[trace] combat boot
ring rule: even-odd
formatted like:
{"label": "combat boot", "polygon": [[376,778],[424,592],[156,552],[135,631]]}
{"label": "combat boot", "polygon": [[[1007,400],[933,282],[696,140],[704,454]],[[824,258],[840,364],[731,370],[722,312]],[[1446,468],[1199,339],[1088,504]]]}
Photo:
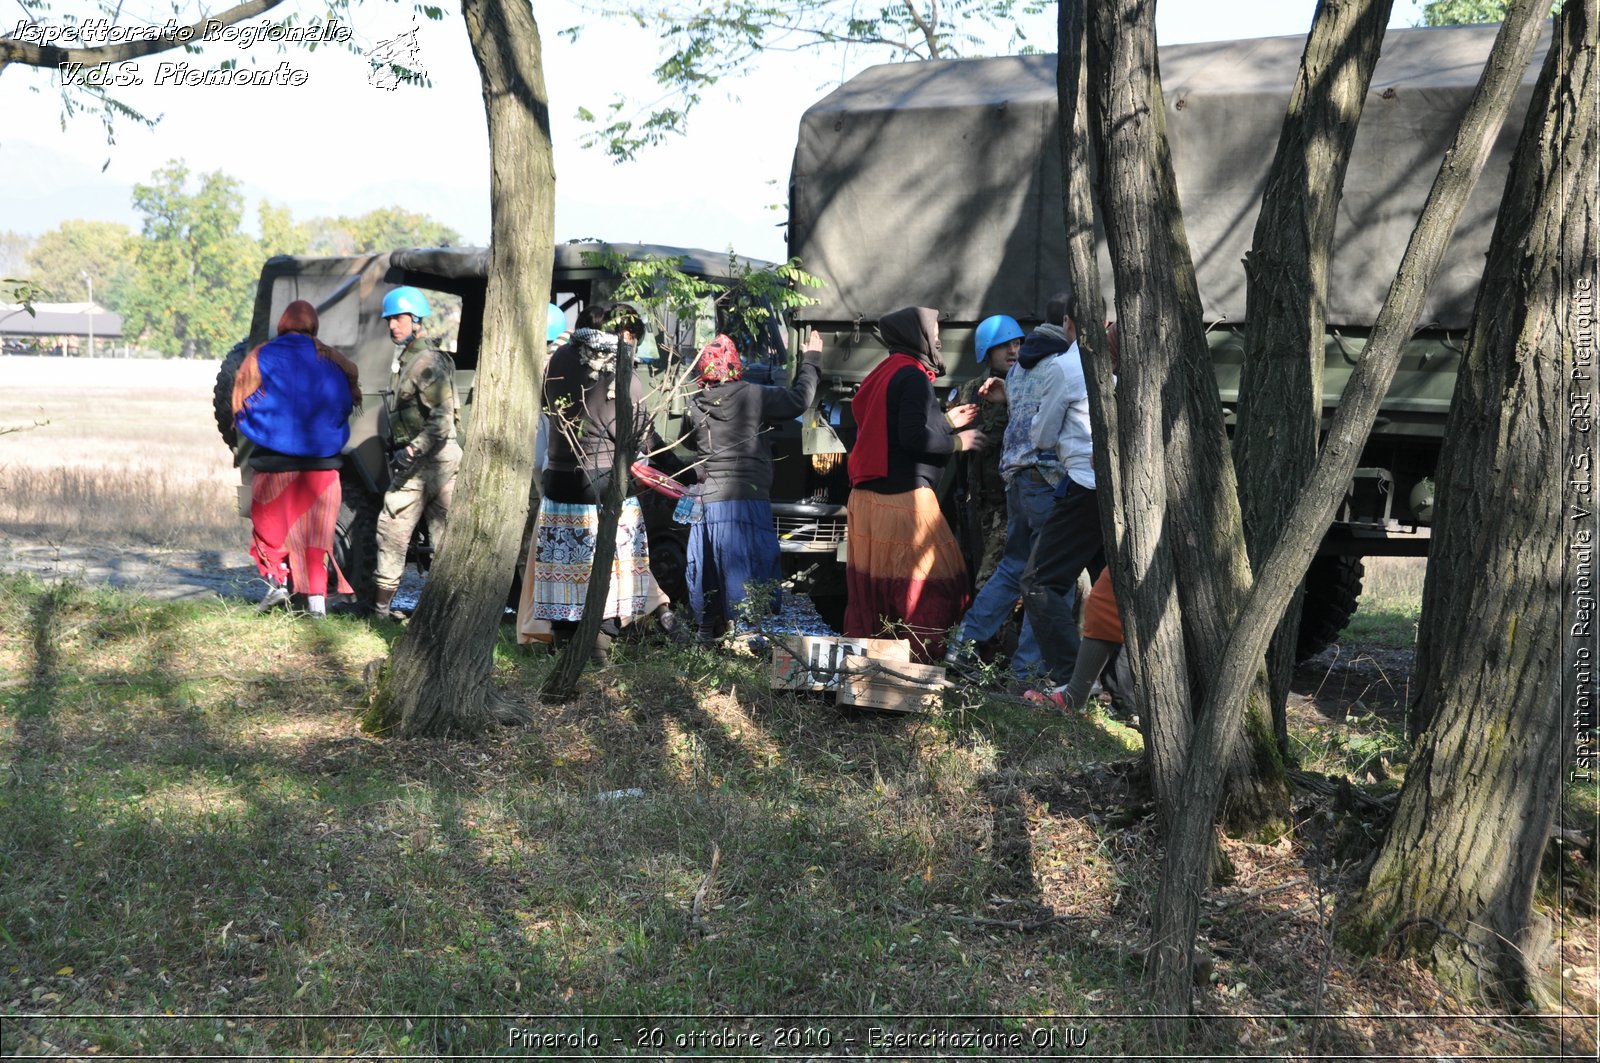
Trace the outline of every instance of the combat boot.
{"label": "combat boot", "polygon": [[376,619],[383,620],[403,621],[408,618],[408,613],[392,607],[392,601],[397,592],[397,588],[378,588],[376,594],[376,601],[373,615]]}

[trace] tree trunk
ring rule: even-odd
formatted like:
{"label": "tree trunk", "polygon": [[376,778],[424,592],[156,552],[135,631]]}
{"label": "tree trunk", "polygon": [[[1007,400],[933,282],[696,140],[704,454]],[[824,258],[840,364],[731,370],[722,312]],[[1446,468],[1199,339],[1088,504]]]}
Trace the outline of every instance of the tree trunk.
{"label": "tree trunk", "polygon": [[1569,548],[1580,544],[1564,511],[1568,436],[1580,434],[1568,417],[1568,377],[1587,396],[1593,395],[1593,280],[1596,262],[1596,0],[1568,1],[1540,78],[1513,162],[1451,407],[1440,463],[1434,543],[1425,587],[1417,666],[1420,718],[1428,724],[1407,774],[1396,814],[1363,890],[1342,921],[1347,941],[1375,952],[1394,937],[1402,949],[1430,958],[1442,980],[1467,999],[1483,997],[1495,1005],[1559,1004],[1560,991],[1542,992],[1537,973],[1542,930],[1535,925],[1531,899],[1563,786],[1567,753],[1561,671],[1569,632],[1563,612],[1563,569]]}
{"label": "tree trunk", "polygon": [[1179,791],[1173,827],[1168,833],[1158,896],[1152,914],[1151,1003],[1160,1014],[1186,1014],[1191,998],[1191,957],[1209,865],[1211,830],[1222,795],[1222,780],[1213,766],[1226,762],[1246,705],[1246,693],[1259,674],[1261,658],[1339,503],[1396,368],[1402,346],[1415,327],[1427,289],[1436,274],[1457,221],[1504,118],[1540,31],[1535,2],[1520,0],[1508,12],[1481,81],[1429,195],[1363,356],[1352,374],[1314,469],[1285,523],[1285,532],[1266,559],[1216,668],[1216,677],[1199,720]]}
{"label": "tree trunk", "polygon": [[[1100,103],[1092,92],[1089,105],[1100,134],[1102,212],[1111,258],[1117,269],[1118,317],[1126,358],[1117,402],[1131,424],[1147,426],[1146,436],[1122,432],[1117,460],[1133,477],[1161,477],[1163,506],[1157,509],[1157,496],[1136,479],[1122,486],[1122,498],[1137,497],[1159,523],[1156,540],[1170,549],[1186,660],[1195,664],[1158,683],[1184,683],[1190,690],[1181,705],[1203,705],[1211,680],[1201,663],[1219,659],[1230,627],[1242,608],[1252,578],[1243,544],[1237,492],[1202,317],[1167,144],[1153,27],[1145,40],[1116,30],[1131,25],[1130,18],[1097,7],[1089,19],[1088,67],[1099,83],[1116,86],[1116,97]],[[1232,745],[1223,769],[1229,795],[1227,822],[1230,830],[1280,835],[1289,827],[1287,779],[1265,716],[1265,684],[1252,694],[1246,741]],[[1141,616],[1167,618],[1171,607],[1121,594],[1122,585],[1138,586],[1139,574],[1119,567],[1119,596],[1128,614],[1126,627],[1137,627]],[[1175,785],[1185,758],[1180,744],[1167,759],[1152,742],[1151,754],[1158,795],[1167,781]],[[1135,644],[1140,671],[1165,669],[1167,663],[1151,664]],[[1172,726],[1157,710],[1151,714],[1153,729]]]}
{"label": "tree trunk", "polygon": [[448,527],[412,621],[395,647],[374,711],[380,726],[406,737],[478,731],[494,720],[527,718],[527,714],[495,696],[492,685],[493,653],[526,519],[532,474],[533,446],[544,354],[544,321],[553,265],[554,173],[539,32],[528,0],[464,0],[463,13],[482,81],[491,152],[491,244],[482,343],[476,377],[472,425],[460,468]]}
{"label": "tree trunk", "polygon": [[[1305,483],[1316,457],[1322,407],[1321,385],[1329,261],[1345,171],[1394,0],[1331,0],[1318,5],[1269,176],[1246,265],[1247,307],[1237,421],[1233,442],[1248,553],[1257,567],[1282,532],[1282,518]],[[1272,721],[1280,753],[1287,753],[1286,708],[1305,590],[1299,587],[1274,635],[1266,658]]]}
{"label": "tree trunk", "polygon": [[[1155,278],[1173,271],[1169,245],[1148,246],[1149,212],[1101,210],[1106,236],[1117,271],[1117,313],[1123,357],[1115,393],[1111,389],[1111,367],[1092,353],[1105,348],[1089,208],[1080,86],[1089,83],[1086,104],[1099,158],[1099,190],[1103,203],[1147,205],[1152,129],[1144,110],[1155,58],[1153,35],[1123,37],[1113,32],[1112,17],[1100,5],[1061,4],[1059,88],[1063,93],[1061,120],[1079,125],[1063,138],[1068,180],[1069,264],[1079,304],[1080,349],[1087,348],[1092,419],[1105,446],[1096,448],[1097,484],[1103,475],[1113,505],[1101,505],[1128,650],[1139,664],[1133,671],[1162,818],[1170,818],[1176,797],[1169,785],[1179,777],[1192,726],[1189,675],[1173,550],[1165,526],[1169,480],[1166,469],[1163,391],[1176,373],[1177,347],[1162,340],[1165,327],[1178,312],[1173,288],[1131,277],[1136,268]],[[1121,46],[1116,56],[1106,55],[1113,44]]]}

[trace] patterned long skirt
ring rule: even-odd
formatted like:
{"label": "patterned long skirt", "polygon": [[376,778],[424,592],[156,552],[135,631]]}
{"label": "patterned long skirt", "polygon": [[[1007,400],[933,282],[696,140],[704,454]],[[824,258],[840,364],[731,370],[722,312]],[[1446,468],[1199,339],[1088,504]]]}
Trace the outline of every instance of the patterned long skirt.
{"label": "patterned long skirt", "polygon": [[849,534],[846,572],[847,600],[843,635],[862,638],[881,637],[910,639],[914,661],[935,664],[942,656],[947,633],[961,618],[970,600],[965,563],[931,488],[920,487],[908,493],[884,494],[854,489],[847,502]]}
{"label": "patterned long skirt", "polygon": [[338,470],[255,472],[252,476],[252,544],[250,552],[264,578],[279,584],[292,583],[292,589],[299,594],[324,595],[328,593],[328,565],[333,565],[338,593],[349,594],[353,591],[333,559],[333,539],[342,497]]}
{"label": "patterned long skirt", "polygon": [[[519,633],[543,632],[550,622],[576,622],[581,620],[592,568],[599,522],[599,506],[554,502],[547,498],[541,500],[531,551],[532,564],[527,569],[518,620]],[[638,499],[625,498],[616,534],[616,554],[610,570],[604,616],[627,624],[646,615],[663,600],[649,571],[648,541]]]}

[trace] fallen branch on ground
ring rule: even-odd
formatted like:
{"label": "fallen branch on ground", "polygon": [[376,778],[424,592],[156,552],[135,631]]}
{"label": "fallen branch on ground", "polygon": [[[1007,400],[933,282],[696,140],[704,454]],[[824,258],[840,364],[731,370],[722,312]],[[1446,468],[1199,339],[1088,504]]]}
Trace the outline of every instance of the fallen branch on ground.
{"label": "fallen branch on ground", "polygon": [[695,894],[691,905],[690,916],[690,933],[700,938],[708,935],[709,930],[704,914],[714,886],[720,863],[720,846],[714,841],[710,867]]}
{"label": "fallen branch on ground", "polygon": [[952,913],[911,909],[896,902],[891,902],[891,907],[899,913],[914,918],[939,919],[973,925],[1023,932],[1034,932],[1068,924],[1078,920],[1079,916],[1058,914],[1036,920],[1009,920]]}

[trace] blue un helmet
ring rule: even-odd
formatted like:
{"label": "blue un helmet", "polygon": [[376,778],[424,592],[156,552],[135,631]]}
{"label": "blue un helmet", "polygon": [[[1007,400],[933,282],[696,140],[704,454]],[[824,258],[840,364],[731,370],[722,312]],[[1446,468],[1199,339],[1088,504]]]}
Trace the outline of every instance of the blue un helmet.
{"label": "blue un helmet", "polygon": [[553,343],[566,331],[567,323],[564,311],[556,303],[550,303],[547,310],[547,343]]}
{"label": "blue un helmet", "polygon": [[382,316],[386,319],[402,314],[409,314],[416,320],[427,318],[431,313],[431,308],[423,292],[413,286],[400,286],[386,293],[382,307]]}
{"label": "blue un helmet", "polygon": [[1004,314],[988,317],[976,327],[976,357],[981,364],[984,360],[989,349],[1012,340],[1024,338],[1025,333],[1014,318]]}

